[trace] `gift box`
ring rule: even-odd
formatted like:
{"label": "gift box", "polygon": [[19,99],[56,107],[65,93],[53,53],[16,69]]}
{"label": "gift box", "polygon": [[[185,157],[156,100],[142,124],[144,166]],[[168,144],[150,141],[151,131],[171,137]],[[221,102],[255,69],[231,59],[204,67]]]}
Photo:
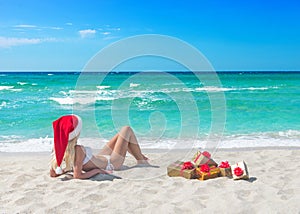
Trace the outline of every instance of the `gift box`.
{"label": "gift box", "polygon": [[210,166],[207,164],[203,164],[205,165],[201,165],[201,167],[197,168],[196,171],[198,175],[198,179],[201,180],[205,180],[214,178],[219,177],[220,173],[220,169],[218,167],[214,166]]}
{"label": "gift box", "polygon": [[249,180],[249,175],[246,163],[243,161],[237,163],[236,164],[231,166],[232,170],[232,175],[234,180],[243,179],[247,180],[248,178]]}
{"label": "gift box", "polygon": [[176,177],[178,176],[183,177],[188,179],[192,179],[197,178],[196,168],[194,167],[193,163],[189,162],[177,161],[171,164],[167,167],[167,172],[168,176],[172,177]]}
{"label": "gift box", "polygon": [[207,164],[210,166],[215,166],[217,167],[218,165],[211,157],[210,153],[206,151],[202,152],[198,151],[197,152],[194,156],[192,160],[194,163],[196,167],[198,167],[202,165]]}
{"label": "gift box", "polygon": [[229,161],[224,161],[224,162],[222,161],[219,166],[220,172],[220,176],[225,177],[233,178],[232,177],[232,172],[231,167],[228,162]]}

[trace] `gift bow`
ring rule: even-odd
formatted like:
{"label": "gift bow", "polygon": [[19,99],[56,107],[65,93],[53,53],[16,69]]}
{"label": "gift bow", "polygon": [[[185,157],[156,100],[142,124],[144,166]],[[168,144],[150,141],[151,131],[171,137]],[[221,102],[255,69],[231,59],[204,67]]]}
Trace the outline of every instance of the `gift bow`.
{"label": "gift bow", "polygon": [[208,164],[203,164],[202,166],[201,164],[200,171],[202,172],[206,172],[207,174],[210,170],[210,168]]}
{"label": "gift bow", "polygon": [[242,168],[238,167],[237,166],[234,170],[234,174],[237,176],[239,176],[243,175],[244,172]]}
{"label": "gift bow", "polygon": [[211,156],[211,154],[209,152],[205,151],[201,153],[200,151],[199,153],[194,160],[195,164],[196,162],[200,157],[202,155],[208,158],[209,160]]}
{"label": "gift bow", "polygon": [[223,162],[223,160],[219,166],[221,168],[229,168],[230,166],[228,162],[228,161]]}
{"label": "gift bow", "polygon": [[181,166],[181,168],[180,173],[182,177],[183,175],[183,171],[187,169],[189,170],[194,169],[194,167],[193,162],[192,164],[189,160],[188,162],[184,162]]}
{"label": "gift bow", "polygon": [[194,167],[194,166],[189,160],[188,162],[184,162],[181,167],[181,170],[189,169],[193,169]]}

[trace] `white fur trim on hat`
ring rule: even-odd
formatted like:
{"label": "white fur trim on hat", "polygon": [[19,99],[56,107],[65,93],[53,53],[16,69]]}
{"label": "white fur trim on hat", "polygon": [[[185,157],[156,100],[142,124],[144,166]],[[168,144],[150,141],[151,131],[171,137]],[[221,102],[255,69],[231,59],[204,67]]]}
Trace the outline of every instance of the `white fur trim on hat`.
{"label": "white fur trim on hat", "polygon": [[63,174],[63,172],[62,168],[58,166],[55,170],[55,172],[58,176],[59,175]]}
{"label": "white fur trim on hat", "polygon": [[74,116],[78,119],[78,123],[74,130],[73,131],[69,133],[69,141],[73,139],[80,134],[82,127],[82,120],[79,116],[75,115],[72,116]]}

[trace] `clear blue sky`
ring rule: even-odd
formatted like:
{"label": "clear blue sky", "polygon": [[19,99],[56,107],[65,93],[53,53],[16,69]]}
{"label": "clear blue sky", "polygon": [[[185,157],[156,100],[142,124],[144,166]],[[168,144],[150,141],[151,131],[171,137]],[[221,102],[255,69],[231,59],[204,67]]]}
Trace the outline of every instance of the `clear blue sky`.
{"label": "clear blue sky", "polygon": [[142,34],[161,34],[176,37],[189,43],[201,51],[210,61],[217,70],[235,71],[254,70],[274,70],[279,71],[300,70],[300,4],[298,0],[272,1],[254,0],[250,1],[236,0],[229,1],[219,0],[208,1],[198,0],[177,1],[173,0],[153,0],[149,1],[137,0],[126,1],[122,0],[100,0],[96,1],[82,0],[0,0],[0,70],[4,71],[9,70],[81,70],[90,58],[106,45],[127,37]]}

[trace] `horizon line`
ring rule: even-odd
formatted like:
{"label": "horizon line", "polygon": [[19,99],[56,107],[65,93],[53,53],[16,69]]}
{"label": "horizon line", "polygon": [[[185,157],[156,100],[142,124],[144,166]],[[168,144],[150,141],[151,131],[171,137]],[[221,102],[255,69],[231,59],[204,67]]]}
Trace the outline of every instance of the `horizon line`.
{"label": "horizon line", "polygon": [[0,70],[0,73],[7,73],[11,72],[20,73],[24,73],[28,72],[35,73],[33,72],[42,73],[48,73],[46,72],[53,73],[80,73],[84,72],[97,73],[110,73],[108,72],[117,73],[123,73],[121,72],[128,73],[137,73],[141,72],[146,73],[151,73],[168,72],[172,73],[173,72],[187,73],[194,72],[204,72],[202,73],[209,72],[247,72],[273,72],[300,72],[300,70],[214,70],[208,71],[210,70],[197,71],[183,70],[155,71],[142,71],[132,70],[112,71],[105,71],[85,70],[77,70],[73,69],[75,70]]}

